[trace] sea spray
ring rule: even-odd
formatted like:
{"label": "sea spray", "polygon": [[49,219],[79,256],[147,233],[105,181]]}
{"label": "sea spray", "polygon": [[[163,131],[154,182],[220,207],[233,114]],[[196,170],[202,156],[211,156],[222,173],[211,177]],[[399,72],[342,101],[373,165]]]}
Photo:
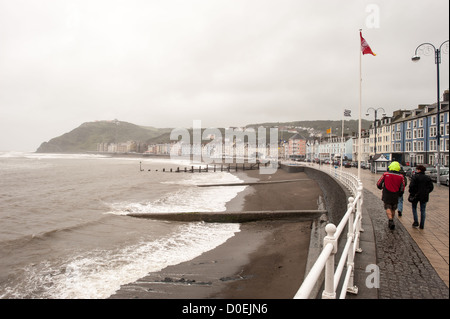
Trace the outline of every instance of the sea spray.
{"label": "sea spray", "polygon": [[240,231],[239,224],[219,224],[199,222],[195,223],[181,224],[175,232],[157,240],[144,242],[116,250],[95,250],[75,255],[66,261],[44,261],[40,263],[27,266],[24,270],[25,280],[21,281],[20,285],[7,287],[4,291],[2,298],[17,298],[98,299],[107,298],[119,289],[121,285],[136,281],[149,273],[158,271],[166,267],[190,260],[220,245]]}
{"label": "sea spray", "polygon": [[234,198],[239,193],[244,190],[248,186],[222,186],[203,188],[198,187],[196,185],[236,183],[242,182],[238,177],[226,172],[217,172],[219,173],[196,174],[185,174],[186,177],[176,181],[162,182],[162,184],[167,184],[182,185],[186,187],[170,192],[159,198],[151,201],[129,202],[120,202],[112,203],[110,213],[122,215],[143,213],[198,212],[222,212],[226,210],[226,204]]}

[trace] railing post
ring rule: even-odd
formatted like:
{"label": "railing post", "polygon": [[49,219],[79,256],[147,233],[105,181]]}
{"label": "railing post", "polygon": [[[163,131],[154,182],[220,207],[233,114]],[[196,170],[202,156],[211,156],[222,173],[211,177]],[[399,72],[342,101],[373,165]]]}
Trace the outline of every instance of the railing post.
{"label": "railing post", "polygon": [[349,196],[348,201],[347,209],[352,208],[352,212],[349,216],[348,223],[348,231],[347,235],[350,236],[352,236],[354,239],[354,231],[353,226],[355,213],[355,209],[353,204],[354,200],[354,198]]}
{"label": "railing post", "polygon": [[325,228],[327,235],[324,239],[323,245],[324,247],[330,243],[333,245],[333,249],[330,255],[327,260],[325,268],[325,288],[322,294],[322,299],[336,299],[336,296],[334,284],[334,275],[335,255],[337,251],[337,240],[334,235],[336,231],[336,226],[330,222]]}
{"label": "railing post", "polygon": [[[358,225],[359,226],[358,229],[359,232],[364,232],[364,230],[362,227],[361,220],[362,222],[362,214],[363,196],[363,185],[361,181],[358,182],[357,193],[361,195],[357,204],[357,215],[359,216]],[[362,252],[362,250],[359,246],[359,241],[356,252]]]}

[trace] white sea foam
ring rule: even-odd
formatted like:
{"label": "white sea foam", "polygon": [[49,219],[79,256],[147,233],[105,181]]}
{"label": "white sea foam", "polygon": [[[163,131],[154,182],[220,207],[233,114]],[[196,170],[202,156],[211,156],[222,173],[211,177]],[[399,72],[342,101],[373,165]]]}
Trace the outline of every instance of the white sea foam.
{"label": "white sea foam", "polygon": [[100,250],[82,254],[75,256],[62,264],[57,264],[49,262],[43,262],[39,265],[29,265],[25,271],[28,280],[21,281],[21,287],[8,287],[2,298],[21,298],[36,295],[40,298],[51,298],[74,299],[79,298],[90,299],[107,298],[119,289],[121,285],[133,282],[152,272],[158,271],[166,267],[190,260],[222,244],[240,230],[238,224],[191,223],[182,225],[174,232],[154,241],[144,242],[123,248],[118,251],[108,251]]}
{"label": "white sea foam", "polygon": [[0,152],[0,158],[18,158],[41,159],[80,159],[103,158],[109,158],[111,157],[103,155],[97,154],[69,154],[47,153],[38,153],[28,152],[10,151],[5,152]]}
{"label": "white sea foam", "polygon": [[29,153],[25,155],[26,158],[47,159],[86,159],[105,158],[111,158],[108,156],[96,154],[56,154],[36,153]]}
{"label": "white sea foam", "polygon": [[186,175],[186,178],[175,181],[162,182],[162,183],[170,184],[191,185],[195,185],[216,184],[239,183],[244,182],[236,176],[227,172],[216,172],[212,174],[210,173],[202,173]]}
{"label": "white sea foam", "polygon": [[26,153],[27,155],[28,153],[16,151],[3,151],[1,152],[0,153],[0,158],[11,158],[24,157]]}
{"label": "white sea foam", "polygon": [[189,167],[194,166],[196,169],[200,166],[204,167],[206,165],[204,164],[195,163],[188,159],[177,158],[171,159],[173,158],[146,158],[148,159],[144,159],[144,161],[157,164],[156,163],[172,165],[177,165]]}
{"label": "white sea foam", "polygon": [[247,186],[223,186],[201,187],[195,185],[214,184],[238,183],[243,182],[238,177],[226,172],[217,172],[215,173],[204,173],[186,175],[186,178],[175,181],[167,182],[162,183],[184,185],[187,186],[174,192],[166,194],[161,198],[146,202],[120,202],[111,204],[112,211],[110,213],[121,215],[145,213],[159,213],[182,212],[221,212],[226,210],[226,204],[238,195],[238,193],[244,190]]}

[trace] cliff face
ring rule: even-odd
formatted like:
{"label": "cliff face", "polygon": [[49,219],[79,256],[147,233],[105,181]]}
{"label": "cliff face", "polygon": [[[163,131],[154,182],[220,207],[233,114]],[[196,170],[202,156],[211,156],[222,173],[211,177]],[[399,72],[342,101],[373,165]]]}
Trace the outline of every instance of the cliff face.
{"label": "cliff face", "polygon": [[38,153],[54,153],[69,152],[74,153],[78,152],[97,151],[97,143],[102,143],[125,142],[130,140],[147,142],[171,130],[172,129],[160,129],[148,127],[144,127],[125,122],[117,121],[100,121],[98,122],[90,122],[84,123],[73,130],[58,137],[53,138],[47,142],[43,142],[37,150]]}

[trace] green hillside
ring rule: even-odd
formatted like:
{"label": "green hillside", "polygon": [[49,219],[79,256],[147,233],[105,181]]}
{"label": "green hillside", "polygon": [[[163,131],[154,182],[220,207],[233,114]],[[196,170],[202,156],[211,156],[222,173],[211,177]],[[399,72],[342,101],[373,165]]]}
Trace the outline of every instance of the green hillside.
{"label": "green hillside", "polygon": [[42,143],[37,150],[38,153],[67,152],[75,152],[97,151],[97,143],[107,143],[124,142],[132,140],[137,141],[146,142],[155,138],[163,134],[171,131],[171,129],[159,129],[151,127],[146,127],[140,126],[130,123],[119,121],[100,121],[96,122],[86,122],[73,130],[58,137],[56,137],[47,142]]}
{"label": "green hillside", "polygon": [[[251,124],[246,127],[255,127],[259,126],[270,127],[281,126],[309,128],[313,129],[316,132],[320,132],[326,134],[327,129],[332,128],[332,133],[338,135],[338,136],[342,134],[342,120],[316,120],[312,121],[304,121],[282,122],[271,122],[259,124]],[[352,135],[352,133],[357,133],[359,128],[359,124],[358,120],[345,120],[344,125],[344,135]],[[368,129],[373,122],[366,120],[362,119],[361,122],[362,129]]]}

